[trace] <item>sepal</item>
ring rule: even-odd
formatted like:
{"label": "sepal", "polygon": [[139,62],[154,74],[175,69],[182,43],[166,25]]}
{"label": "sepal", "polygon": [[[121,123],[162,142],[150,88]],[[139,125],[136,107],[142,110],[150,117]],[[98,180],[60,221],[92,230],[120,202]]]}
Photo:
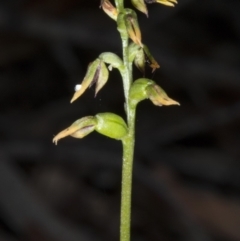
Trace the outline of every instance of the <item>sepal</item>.
{"label": "sepal", "polygon": [[151,54],[147,46],[145,45],[143,45],[143,49],[147,59],[147,62],[149,62],[149,66],[152,68],[152,72],[153,72],[158,68],[160,68],[160,66]]}
{"label": "sepal", "polygon": [[59,140],[69,135],[75,138],[82,138],[86,136],[94,130],[97,123],[97,121],[96,117],[91,116],[87,116],[77,120],[71,126],[60,132],[53,138],[53,144],[54,142],[57,146],[58,139]]}
{"label": "sepal", "polygon": [[100,64],[98,72],[98,75],[96,76],[96,80],[93,81],[96,81],[95,96],[97,95],[97,94],[102,88],[106,83],[108,79],[109,75],[109,72],[107,67],[103,61],[101,61]]}
{"label": "sepal", "polygon": [[135,43],[141,46],[142,46],[141,37],[141,33],[140,28],[139,26],[136,12],[130,9],[125,9],[126,14],[125,15],[124,19],[126,28],[128,33],[129,38]]}
{"label": "sepal", "polygon": [[145,14],[146,14],[147,18],[148,16],[148,12],[147,7],[144,1],[145,0],[131,0],[132,3],[134,7]]}
{"label": "sepal", "polygon": [[118,13],[117,9],[113,6],[109,0],[101,0],[100,8],[101,6],[103,10],[110,18],[111,18],[116,21],[117,19]]}
{"label": "sepal", "polygon": [[146,92],[148,97],[152,102],[155,105],[159,106],[180,105],[179,102],[176,101],[168,97],[168,96],[164,90],[159,86],[155,84],[151,85],[150,85],[146,88]]}

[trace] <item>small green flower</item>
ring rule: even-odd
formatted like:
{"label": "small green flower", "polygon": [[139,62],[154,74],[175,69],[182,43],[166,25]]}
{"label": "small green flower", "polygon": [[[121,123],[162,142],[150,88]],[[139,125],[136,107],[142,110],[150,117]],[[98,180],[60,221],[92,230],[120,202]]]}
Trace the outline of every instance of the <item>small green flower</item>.
{"label": "small green flower", "polygon": [[128,48],[129,62],[131,62],[131,64],[134,60],[134,63],[139,70],[143,73],[145,72],[145,62],[147,62],[152,69],[152,73],[153,72],[158,68],[160,68],[160,66],[158,63],[151,54],[148,48],[144,43],[142,46],[142,47],[134,43],[131,43]]}
{"label": "small green flower", "polygon": [[160,106],[179,105],[180,105],[178,102],[170,98],[163,89],[150,79],[145,78],[141,78],[133,82],[131,87],[129,95],[130,97],[130,102],[132,105],[136,105],[141,101],[145,99],[150,99],[154,105]]}
{"label": "small green flower", "polygon": [[96,131],[101,134],[114,139],[119,140],[123,139],[127,134],[128,132],[128,128],[124,120],[119,116],[113,113],[100,113],[95,116],[87,116],[77,120],[70,126],[57,134],[53,139],[53,143],[57,144],[59,140],[68,136],[71,136],[75,138],[82,138],[86,136],[95,130]]}

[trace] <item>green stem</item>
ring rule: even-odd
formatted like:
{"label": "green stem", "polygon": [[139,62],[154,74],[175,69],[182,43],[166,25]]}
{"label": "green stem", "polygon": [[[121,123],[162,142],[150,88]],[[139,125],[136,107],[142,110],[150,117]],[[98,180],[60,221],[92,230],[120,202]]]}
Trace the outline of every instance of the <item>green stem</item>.
{"label": "green stem", "polygon": [[120,241],[130,241],[130,237],[131,217],[131,213],[132,179],[132,170],[133,166],[134,148],[135,139],[134,135],[135,127],[135,107],[131,108],[131,106],[129,106],[128,125],[129,131],[128,135],[123,141],[123,158],[122,177],[122,181],[121,204],[121,210],[120,233]]}
{"label": "green stem", "polygon": [[[128,57],[128,38],[126,33],[120,32],[121,35],[123,56],[124,68],[122,75],[124,91],[125,101],[125,111],[126,109],[128,128],[129,128],[128,135],[124,138],[123,143],[123,155],[122,178],[121,205],[120,235],[120,241],[130,241],[131,216],[131,207],[132,185],[132,173],[134,152],[135,136],[135,118],[136,106],[131,106],[129,100],[129,92],[132,82],[132,68],[129,62]],[[124,11],[123,0],[115,0],[116,5],[119,13]]]}

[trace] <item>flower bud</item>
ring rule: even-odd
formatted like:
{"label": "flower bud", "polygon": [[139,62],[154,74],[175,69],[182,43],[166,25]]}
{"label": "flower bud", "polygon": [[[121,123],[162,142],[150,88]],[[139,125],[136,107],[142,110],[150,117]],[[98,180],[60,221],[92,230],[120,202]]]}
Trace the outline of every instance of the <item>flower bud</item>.
{"label": "flower bud", "polygon": [[168,96],[164,90],[153,81],[149,79],[145,78],[140,78],[133,83],[130,89],[129,96],[131,106],[132,105],[136,105],[141,101],[148,98],[154,103],[152,104],[160,106],[164,105],[168,106],[169,105],[180,105],[179,103],[168,97]]}
{"label": "flower bud", "polygon": [[148,18],[148,11],[145,3],[144,0],[131,0],[132,3],[135,8],[147,15]]}
{"label": "flower bud", "polygon": [[101,0],[101,4],[100,6],[109,17],[116,21],[117,20],[117,16],[118,14],[117,9],[113,6],[109,0]]}
{"label": "flower bud", "polygon": [[96,117],[90,116],[86,116],[88,117],[84,117],[76,121],[69,127],[59,133],[54,137],[53,142],[54,143],[57,145],[58,140],[59,140],[69,135],[75,138],[82,138],[86,136],[94,130],[97,122]]}
{"label": "flower bud", "polygon": [[174,7],[175,5],[173,4],[177,4],[177,0],[145,0],[145,2],[149,4],[154,3],[160,3],[164,5]]}
{"label": "flower bud", "polygon": [[78,98],[85,92],[87,88],[92,86],[95,82],[96,83],[95,96],[102,87],[104,86],[108,79],[109,75],[108,69],[107,68],[103,61],[99,59],[96,59],[95,61],[90,64],[87,70],[87,72],[83,80],[81,85],[77,85],[75,88],[76,91],[73,96],[70,102],[72,103],[74,101]]}
{"label": "flower bud", "polygon": [[115,114],[111,113],[100,113],[96,115],[97,123],[95,130],[101,134],[117,140],[120,140],[127,135],[128,131],[128,129],[126,124],[124,120],[119,116]]}

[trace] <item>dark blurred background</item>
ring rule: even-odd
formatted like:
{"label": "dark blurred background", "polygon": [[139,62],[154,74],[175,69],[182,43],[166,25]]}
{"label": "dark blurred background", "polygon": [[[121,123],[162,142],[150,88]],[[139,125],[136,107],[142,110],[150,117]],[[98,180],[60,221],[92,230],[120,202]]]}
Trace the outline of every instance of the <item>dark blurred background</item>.
{"label": "dark blurred background", "polygon": [[[1,0],[0,5],[0,206],[0,241],[117,241],[118,237],[121,173],[121,143],[94,133],[82,140],[68,137],[55,146],[51,142],[54,135],[82,116],[109,111],[124,116],[122,83],[118,72],[114,69],[105,88],[94,99],[94,88],[88,89],[84,95],[73,104],[69,103],[74,91],[74,86],[82,81],[88,64],[102,52],[109,51],[121,55],[121,44],[115,23],[99,9],[100,0],[10,0]],[[139,12],[139,19],[144,41],[162,67],[153,74],[148,68],[146,76],[154,80],[165,89],[169,96],[181,103],[181,107],[154,107],[150,101],[143,101],[137,108],[136,143],[133,188],[132,241],[240,241],[240,65],[240,0],[212,0],[208,1],[181,0],[174,9],[158,4],[149,5],[149,19]],[[142,77],[135,69],[135,78]]]}

